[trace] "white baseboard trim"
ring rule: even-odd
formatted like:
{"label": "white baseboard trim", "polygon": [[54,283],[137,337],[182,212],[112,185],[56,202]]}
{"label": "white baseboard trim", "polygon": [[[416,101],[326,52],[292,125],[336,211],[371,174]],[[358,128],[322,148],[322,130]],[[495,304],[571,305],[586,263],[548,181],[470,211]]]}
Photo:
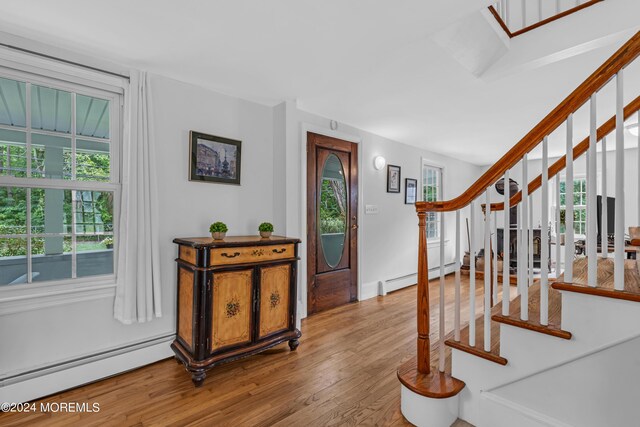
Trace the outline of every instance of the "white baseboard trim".
{"label": "white baseboard trim", "polygon": [[[383,296],[390,292],[391,292],[410,286],[417,284],[417,273],[413,273],[406,275],[374,283],[378,284],[377,295]],[[439,267],[436,267],[429,270],[428,276],[429,280],[439,277],[440,273]],[[445,275],[448,274],[453,273],[455,268],[455,263],[451,263],[449,264],[445,264]]]}
{"label": "white baseboard trim", "polygon": [[523,415],[523,416],[547,426],[554,427],[572,427],[572,426],[557,419],[522,405],[509,400],[490,392],[481,392],[481,397],[488,399],[496,403],[511,409],[512,410]]}
{"label": "white baseboard trim", "polygon": [[360,294],[359,300],[361,301],[375,297],[379,295],[379,281],[374,282],[362,283],[361,296]]}
{"label": "white baseboard trim", "polygon": [[105,352],[92,356],[49,367],[28,372],[0,380],[0,402],[26,402],[60,392],[115,375],[173,356],[173,352],[169,347],[174,338],[174,334],[156,338],[139,343]]}

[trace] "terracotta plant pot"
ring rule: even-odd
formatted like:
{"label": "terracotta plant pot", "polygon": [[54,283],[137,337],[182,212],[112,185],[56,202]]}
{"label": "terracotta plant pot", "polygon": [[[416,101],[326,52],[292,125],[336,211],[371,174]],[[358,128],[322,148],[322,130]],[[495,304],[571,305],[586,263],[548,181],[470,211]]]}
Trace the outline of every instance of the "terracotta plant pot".
{"label": "terracotta plant pot", "polygon": [[222,240],[225,238],[226,234],[226,232],[212,232],[211,234],[213,239],[216,240]]}
{"label": "terracotta plant pot", "polygon": [[272,232],[270,231],[260,231],[260,236],[263,238],[270,238],[272,234]]}

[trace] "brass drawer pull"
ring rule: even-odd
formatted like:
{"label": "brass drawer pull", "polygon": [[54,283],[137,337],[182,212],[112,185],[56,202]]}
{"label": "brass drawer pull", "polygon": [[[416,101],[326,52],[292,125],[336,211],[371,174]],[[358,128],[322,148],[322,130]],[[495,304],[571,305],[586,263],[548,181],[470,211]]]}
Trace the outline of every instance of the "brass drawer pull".
{"label": "brass drawer pull", "polygon": [[281,254],[285,252],[286,250],[286,248],[283,248],[279,250],[277,249],[273,249],[272,252],[277,254]]}
{"label": "brass drawer pull", "polygon": [[261,249],[256,249],[252,251],[252,255],[255,256],[260,256],[264,255],[264,251]]}
{"label": "brass drawer pull", "polygon": [[231,255],[225,252],[220,255],[227,258],[234,258],[240,255],[240,253],[238,252],[236,252]]}

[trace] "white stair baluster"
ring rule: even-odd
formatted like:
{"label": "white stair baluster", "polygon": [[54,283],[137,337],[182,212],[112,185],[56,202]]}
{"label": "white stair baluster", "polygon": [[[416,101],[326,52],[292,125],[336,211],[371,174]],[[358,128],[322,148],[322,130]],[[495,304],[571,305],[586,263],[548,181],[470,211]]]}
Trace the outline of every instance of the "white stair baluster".
{"label": "white stair baluster", "polygon": [[607,199],[608,201],[607,178],[607,142],[606,136],[601,140],[602,148],[602,155],[601,178],[602,182],[601,184],[602,188],[601,193],[602,193],[601,220],[601,254],[602,258],[608,258],[608,206]]}
{"label": "white stair baluster", "polygon": [[475,333],[476,327],[475,316],[476,276],[475,253],[475,201],[472,201],[470,205],[470,234],[469,238],[470,248],[470,271],[469,304],[470,308],[469,311],[469,344],[471,347],[475,347]]}
{"label": "white stair baluster", "polygon": [[445,264],[444,260],[445,258],[445,215],[444,211],[440,213],[440,266],[439,270],[440,276],[439,315],[439,371],[444,373],[445,367],[445,346],[444,342],[445,330]]}
{"label": "white stair baluster", "polygon": [[621,69],[616,76],[616,130],[615,195],[615,214],[614,267],[614,290],[624,290],[624,248],[625,216],[624,211],[625,205],[624,182],[624,130],[623,101],[623,72]]}
{"label": "white stair baluster", "polygon": [[492,272],[492,306],[497,304],[498,300],[498,264],[497,241],[497,226],[498,212],[494,210],[493,214],[493,218],[491,232],[491,239],[492,261],[493,265]]}
{"label": "white stair baluster", "polygon": [[573,262],[575,253],[574,230],[574,195],[573,191],[574,185],[573,172],[574,168],[573,145],[573,114],[569,114],[567,121],[566,150],[566,168],[565,191],[565,254],[564,277],[564,282],[569,283],[573,282]]}
{"label": "white stair baluster", "polygon": [[555,270],[555,279],[559,278],[561,271],[561,265],[562,261],[561,256],[562,250],[560,242],[561,229],[560,216],[560,175],[556,173],[555,180],[555,226],[556,236],[555,259],[556,263]]}
{"label": "white stair baluster", "polygon": [[521,255],[518,266],[518,270],[521,270],[521,282],[520,286],[521,304],[521,320],[528,321],[528,278],[529,270],[528,266],[529,260],[528,254],[529,250],[528,238],[529,230],[529,213],[528,174],[528,156],[526,153],[522,160],[522,194],[521,223],[522,227],[520,251]]}
{"label": "white stair baluster", "polygon": [[636,224],[640,226],[640,111],[638,111],[637,116],[637,125],[636,130],[638,133],[637,140],[638,138],[637,149],[637,158],[638,178],[637,185],[638,185],[637,192],[638,190],[637,198],[638,196],[637,204],[638,202],[637,211],[637,220]]}
{"label": "white stair baluster", "polygon": [[522,239],[520,246],[521,257],[518,261],[518,270],[523,272],[520,275],[521,279],[520,290],[520,320],[529,320],[529,287],[528,283],[529,269],[528,270],[529,259],[529,175],[528,171],[529,167],[528,163],[529,159],[526,153],[522,159],[522,210],[521,208]]}
{"label": "white stair baluster", "polygon": [[588,265],[588,284],[595,287],[597,284],[597,190],[597,152],[596,152],[597,138],[596,94],[592,94],[590,102],[590,133],[588,154],[587,193],[588,191],[587,204],[587,228],[586,232]]}
{"label": "white stair baluster", "polygon": [[456,210],[456,230],[455,253],[455,297],[454,320],[454,341],[460,341],[460,319],[461,309],[460,305],[461,283],[461,273],[460,269],[461,265],[460,228],[460,210]]}
{"label": "white stair baluster", "polygon": [[529,195],[529,218],[528,225],[529,223],[528,242],[528,285],[529,287],[533,285],[533,281],[534,257],[533,243],[534,235],[533,228],[534,230],[533,217],[533,195]]}
{"label": "white stair baluster", "polygon": [[540,289],[540,324],[544,325],[548,325],[548,284],[549,262],[548,213],[549,205],[548,176],[548,139],[546,136],[543,141],[542,150],[542,164],[541,215],[541,251],[540,264],[541,268]]}
{"label": "white stair baluster", "polygon": [[538,0],[538,22],[542,21],[543,20],[542,13],[542,0]]}
{"label": "white stair baluster", "polygon": [[521,0],[522,14],[522,28],[525,28],[527,25],[527,17],[526,4],[525,0]]}
{"label": "white stair baluster", "polygon": [[510,185],[509,170],[506,170],[504,177],[504,216],[503,239],[503,261],[502,300],[502,314],[508,317],[509,313],[510,293],[510,212]]}
{"label": "white stair baluster", "polygon": [[491,350],[491,273],[491,242],[490,238],[491,228],[491,215],[490,192],[488,187],[485,192],[485,204],[484,227],[484,312],[484,350],[488,352]]}
{"label": "white stair baluster", "polygon": [[556,0],[556,14],[559,14],[561,9],[560,6],[560,0]]}
{"label": "white stair baluster", "polygon": [[522,204],[521,202],[516,205],[516,218],[517,222],[516,227],[516,240],[515,244],[516,252],[516,280],[517,282],[516,287],[517,291],[517,295],[521,295],[522,279],[522,270],[523,272],[522,263],[522,252],[521,248],[522,240]]}

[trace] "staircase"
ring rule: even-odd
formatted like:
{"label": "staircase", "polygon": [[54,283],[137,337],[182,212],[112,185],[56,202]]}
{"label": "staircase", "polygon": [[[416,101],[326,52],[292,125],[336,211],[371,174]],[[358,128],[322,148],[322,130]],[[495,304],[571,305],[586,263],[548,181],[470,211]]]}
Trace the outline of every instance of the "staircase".
{"label": "staircase", "polygon": [[[612,426],[639,425],[638,386],[640,379],[640,275],[637,261],[626,257],[637,252],[625,240],[626,227],[640,223],[640,205],[625,219],[625,194],[640,193],[640,172],[636,182],[631,182],[623,164],[635,161],[640,170],[640,135],[638,139],[638,158],[624,158],[625,121],[640,121],[640,95],[625,106],[624,75],[640,54],[640,35],[639,31],[459,197],[446,201],[416,203],[419,227],[417,356],[399,368],[403,415],[417,426],[449,426],[458,417],[479,427],[522,426]],[[439,211],[443,236],[445,221],[456,221],[456,257],[454,310],[445,313],[444,266],[440,267],[439,340],[432,346],[429,337],[430,321],[426,232],[427,213]],[[470,220],[470,250],[473,255],[483,246],[485,255],[495,253],[498,226],[511,229],[509,208],[517,208],[517,275],[510,274],[508,250],[503,255],[501,276],[498,272],[498,257],[487,256],[483,272],[476,272],[474,261],[470,263],[469,294],[475,296],[477,280],[484,280],[484,302],[481,315],[476,317],[475,297],[469,300],[470,319],[462,319],[460,303],[461,216]],[[551,198],[559,205],[562,173],[567,190],[574,188],[574,171],[577,160],[586,158],[586,209],[585,256],[575,256],[573,191],[566,191],[564,225],[558,208],[549,216]],[[598,192],[605,201],[615,191],[615,240],[611,247],[605,234],[597,241],[598,217],[604,230],[608,224],[607,203],[603,203],[601,215],[596,210]],[[539,199],[541,215],[541,266],[538,277],[534,278],[533,206]],[[510,177],[529,184],[511,198],[508,190],[499,204],[492,200],[491,189],[499,179],[509,182]],[[561,132],[566,142],[565,155],[549,166],[549,139]],[[598,116],[597,99],[608,92],[615,93],[615,111],[607,121]],[[573,122],[579,111],[589,116],[590,135],[576,144]],[[534,149],[542,151],[541,174],[529,181],[529,156]],[[550,229],[557,236],[561,226],[566,225],[566,243],[549,251]],[[615,183],[607,183],[607,154],[615,156]],[[454,331],[445,331],[445,316],[454,317]],[[516,282],[518,296],[510,300],[510,282]],[[615,151],[607,153],[607,139],[614,141]],[[509,247],[509,233],[504,233],[503,247]],[[600,168],[596,147],[602,146]],[[439,251],[444,252],[444,238]]]}

